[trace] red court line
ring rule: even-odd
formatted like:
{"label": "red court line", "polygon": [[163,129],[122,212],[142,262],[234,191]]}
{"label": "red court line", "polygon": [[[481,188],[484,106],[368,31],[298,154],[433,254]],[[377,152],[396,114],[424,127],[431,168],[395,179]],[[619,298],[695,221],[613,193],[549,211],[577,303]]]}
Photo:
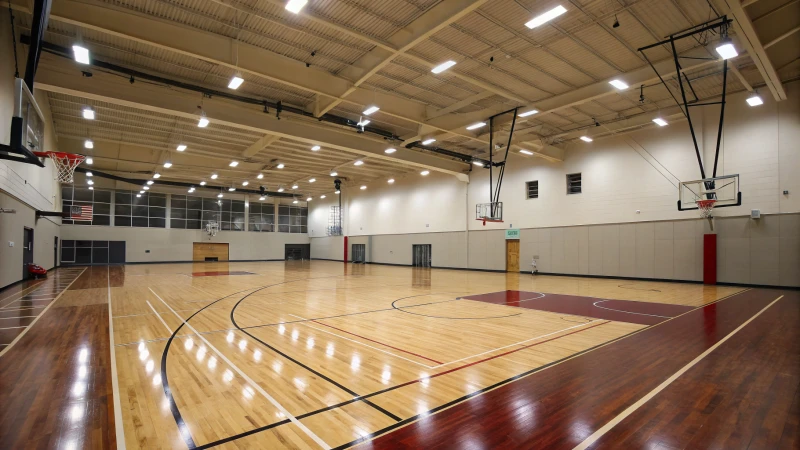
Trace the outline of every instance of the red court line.
{"label": "red court line", "polygon": [[362,339],[385,346],[417,357],[439,364],[445,364],[441,362],[424,356],[389,345],[354,333],[314,320],[310,320],[313,322],[351,335],[356,336]]}

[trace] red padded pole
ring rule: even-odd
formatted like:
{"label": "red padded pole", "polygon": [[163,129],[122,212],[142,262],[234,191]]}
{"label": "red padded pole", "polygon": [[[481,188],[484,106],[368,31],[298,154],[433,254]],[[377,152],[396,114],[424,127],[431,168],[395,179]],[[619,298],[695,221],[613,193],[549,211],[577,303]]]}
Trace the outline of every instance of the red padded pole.
{"label": "red padded pole", "polygon": [[348,260],[348,237],[346,236],[344,236],[344,241],[343,239],[344,245],[344,249],[343,254],[344,256],[342,261],[346,263]]}
{"label": "red padded pole", "polygon": [[703,251],[703,280],[704,284],[713,285],[717,283],[717,234],[704,234]]}

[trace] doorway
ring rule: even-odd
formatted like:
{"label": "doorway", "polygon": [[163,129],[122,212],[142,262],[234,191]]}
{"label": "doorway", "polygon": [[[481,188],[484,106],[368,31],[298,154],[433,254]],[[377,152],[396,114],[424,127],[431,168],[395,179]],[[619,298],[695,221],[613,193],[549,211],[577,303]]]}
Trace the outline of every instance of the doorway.
{"label": "doorway", "polygon": [[23,280],[29,279],[28,265],[33,263],[34,258],[33,257],[34,231],[33,229],[25,227],[24,229],[23,252]]}
{"label": "doorway", "polygon": [[516,239],[511,240],[506,240],[506,271],[519,273],[520,271],[519,265],[520,251],[520,240]]}
{"label": "doorway", "polygon": [[310,259],[310,244],[285,244],[285,260],[305,260]]}
{"label": "doorway", "polygon": [[366,263],[366,244],[352,244],[352,263]]}
{"label": "doorway", "polygon": [[431,267],[432,253],[432,244],[414,244],[412,248],[413,252],[413,266],[418,267]]}

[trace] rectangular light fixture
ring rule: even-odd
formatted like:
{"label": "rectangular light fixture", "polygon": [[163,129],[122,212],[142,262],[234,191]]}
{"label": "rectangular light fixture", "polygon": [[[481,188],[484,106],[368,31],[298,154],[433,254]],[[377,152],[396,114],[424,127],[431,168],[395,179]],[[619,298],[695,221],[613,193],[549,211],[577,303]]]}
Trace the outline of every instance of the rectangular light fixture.
{"label": "rectangular light fixture", "polygon": [[263,179],[264,175],[260,173],[259,173],[256,178],[259,179]]}
{"label": "rectangular light fixture", "polygon": [[208,182],[202,181],[198,184],[200,184],[200,186],[205,186],[207,183]]}
{"label": "rectangular light fixture", "polygon": [[95,119],[95,111],[90,108],[85,108],[82,110],[82,114],[84,119],[93,120]]}
{"label": "rectangular light fixture", "polygon": [[311,149],[313,151],[317,151],[321,149],[322,148],[318,145],[314,145]]}
{"label": "rectangular light fixture", "polygon": [[282,163],[280,163],[276,166],[277,168],[278,169],[282,169],[286,166]]}
{"label": "rectangular light fixture", "polygon": [[91,140],[85,140],[84,145],[84,147],[88,149],[92,149],[93,147],[93,141]]}
{"label": "rectangular light fixture", "polygon": [[585,142],[592,142],[593,140],[593,139],[587,136],[581,136],[580,139]]}
{"label": "rectangular light fixture", "polygon": [[242,186],[246,186],[250,183],[247,181],[243,181],[242,184]]}
{"label": "rectangular light fixture", "polygon": [[422,145],[429,145],[436,141],[437,140],[432,138],[430,139],[429,139],[422,141]]}
{"label": "rectangular light fixture", "polygon": [[186,150],[187,148],[187,146],[183,144],[179,144],[176,149],[178,152],[182,152]]}
{"label": "rectangular light fixture", "polygon": [[624,90],[628,88],[629,87],[629,85],[620,80],[617,79],[609,81],[609,84],[620,90]]}
{"label": "rectangular light fixture", "polygon": [[93,163],[93,158],[91,157],[87,157],[85,161],[87,163],[85,164],[92,165]]}
{"label": "rectangular light fixture", "polygon": [[456,61],[449,60],[435,67],[431,70],[432,73],[437,74],[441,73],[445,71],[455,65],[456,65]]}
{"label": "rectangular light fixture", "polygon": [[357,125],[363,127],[369,124],[371,120],[365,119],[357,123]]}
{"label": "rectangular light fixture", "polygon": [[747,102],[749,106],[758,106],[763,104],[763,101],[760,96],[756,95],[754,95],[746,99]]}
{"label": "rectangular light fixture", "polygon": [[485,167],[484,163],[480,161],[473,161],[473,164],[480,167]]}
{"label": "rectangular light fixture", "polygon": [[531,151],[522,149],[519,152],[526,155],[533,155],[533,151],[532,153]]}
{"label": "rectangular light fixture", "polygon": [[720,44],[716,49],[717,53],[724,59],[729,59],[738,56],[738,53],[735,48],[732,42],[728,39],[729,40],[724,40],[720,42]]}
{"label": "rectangular light fixture", "polygon": [[370,115],[376,112],[380,109],[379,107],[372,105],[374,106],[370,106],[366,109],[363,112],[364,115]]}
{"label": "rectangular light fixture", "polygon": [[198,127],[203,128],[207,127],[209,123],[209,121],[205,116],[201,116],[198,122]]}
{"label": "rectangular light fixture", "polygon": [[237,76],[233,76],[230,81],[227,88],[235,90],[239,88],[242,84],[244,80],[241,77]]}
{"label": "rectangular light fixture", "polygon": [[212,174],[210,178],[213,179],[217,179],[218,177],[218,175],[216,174]]}
{"label": "rectangular light fixture", "polygon": [[567,12],[566,8],[560,5],[559,5],[546,12],[535,17],[531,20],[526,23],[525,26],[531,29],[535,28]]}
{"label": "rectangular light fixture", "polygon": [[482,127],[486,125],[486,123],[484,122],[480,122],[476,123],[465,128],[468,130],[474,130]]}
{"label": "rectangular light fixture", "polygon": [[153,178],[156,179],[160,178],[161,177],[160,173],[154,173]]}
{"label": "rectangular light fixture", "polygon": [[387,154],[391,154],[396,152],[396,149],[394,148],[389,148],[385,150],[386,155]]}
{"label": "rectangular light fixture", "polygon": [[237,167],[239,163],[238,161],[233,161],[228,165],[231,167]]}
{"label": "rectangular light fixture", "polygon": [[358,160],[354,162],[355,167],[356,166],[360,166],[364,164],[363,162],[364,161]]}
{"label": "rectangular light fixture", "polygon": [[172,167],[172,163],[168,161],[163,164],[163,167],[168,168]]}
{"label": "rectangular light fixture", "polygon": [[75,61],[82,64],[90,64],[90,53],[88,49],[82,46],[78,45],[73,45],[72,48]]}
{"label": "rectangular light fixture", "polygon": [[425,176],[429,175],[430,172],[428,170],[424,170],[419,173],[423,176]]}
{"label": "rectangular light fixture", "polygon": [[286,5],[285,9],[297,15],[308,2],[308,0],[289,0]]}
{"label": "rectangular light fixture", "polygon": [[528,111],[518,114],[519,117],[527,117],[535,114],[539,112],[538,110],[534,109],[529,111]]}
{"label": "rectangular light fixture", "polygon": [[653,122],[662,127],[668,125],[668,122],[661,118],[656,118],[652,120]]}

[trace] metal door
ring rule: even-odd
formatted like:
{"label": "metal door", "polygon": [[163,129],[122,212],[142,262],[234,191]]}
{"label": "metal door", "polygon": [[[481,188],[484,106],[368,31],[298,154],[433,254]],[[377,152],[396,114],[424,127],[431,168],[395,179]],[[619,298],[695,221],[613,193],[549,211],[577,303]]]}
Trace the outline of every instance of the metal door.
{"label": "metal door", "polygon": [[429,244],[413,244],[413,266],[418,267],[431,267],[431,260],[432,246]]}
{"label": "metal door", "polygon": [[355,263],[366,263],[366,244],[352,244],[352,261]]}
{"label": "metal door", "polygon": [[23,252],[23,279],[25,280],[29,278],[28,268],[28,264],[33,263],[33,254],[34,234],[34,230],[30,228],[24,227],[24,238],[23,243],[24,247]]}

